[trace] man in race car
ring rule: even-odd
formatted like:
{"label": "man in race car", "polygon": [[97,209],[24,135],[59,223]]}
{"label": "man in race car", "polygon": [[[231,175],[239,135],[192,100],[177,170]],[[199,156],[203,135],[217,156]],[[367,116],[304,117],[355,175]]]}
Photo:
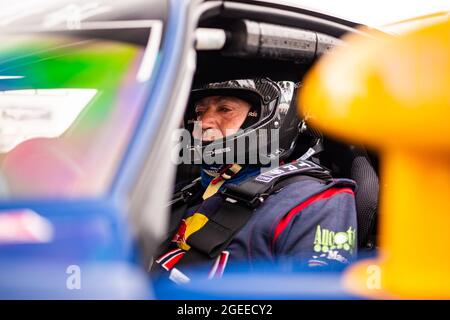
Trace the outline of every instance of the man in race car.
{"label": "man in race car", "polygon": [[290,81],[273,81],[267,78],[259,78],[210,83],[192,91],[185,117],[185,128],[192,133],[194,142],[185,147],[201,162],[201,174],[199,178],[177,190],[172,205],[172,213],[168,236],[161,246],[152,266],[153,271],[168,275],[172,279],[176,279],[174,273],[189,277],[189,267],[198,262],[208,266],[208,277],[213,278],[222,276],[229,262],[245,262],[251,264],[260,261],[276,261],[281,258],[290,258],[309,267],[345,265],[356,256],[356,233],[355,182],[347,179],[335,179],[313,159],[320,143],[320,138],[314,139],[308,149],[299,156],[296,152],[304,137],[306,121],[301,121],[296,112],[296,98],[299,85]]}

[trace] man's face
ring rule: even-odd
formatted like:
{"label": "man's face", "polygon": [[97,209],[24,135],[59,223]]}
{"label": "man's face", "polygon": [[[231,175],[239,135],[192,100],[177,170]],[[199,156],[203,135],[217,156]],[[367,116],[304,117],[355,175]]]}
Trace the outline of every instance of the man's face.
{"label": "man's face", "polygon": [[227,96],[209,96],[198,101],[195,106],[196,120],[201,122],[200,125],[196,125],[193,132],[194,138],[203,140],[204,141],[211,141],[236,133],[245,121],[251,107],[250,104],[243,100],[235,97]]}

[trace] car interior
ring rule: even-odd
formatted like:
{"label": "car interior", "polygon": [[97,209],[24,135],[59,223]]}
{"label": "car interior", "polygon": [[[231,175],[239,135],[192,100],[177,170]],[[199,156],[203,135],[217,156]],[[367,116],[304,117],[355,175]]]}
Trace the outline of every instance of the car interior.
{"label": "car interior", "polygon": [[[208,12],[201,17],[198,28],[217,29],[224,30],[226,35],[226,44],[220,50],[197,50],[196,69],[192,87],[211,82],[260,77],[268,77],[274,81],[288,80],[301,83],[304,76],[321,55],[342,42],[339,38],[346,33],[338,28],[312,23],[306,20],[297,20],[285,17],[277,11],[265,15],[251,10],[244,5],[224,9],[219,12]],[[341,177],[355,180],[358,185],[356,200],[358,219],[358,241],[359,249],[370,254],[376,247],[376,233],[379,183],[378,174],[378,159],[376,154],[361,146],[356,147],[336,140],[319,132],[310,126],[308,133],[301,136],[291,158],[296,159],[305,153],[310,144],[309,138],[322,136],[324,149],[315,160],[331,171],[334,177]],[[177,170],[175,186],[179,186],[191,181],[199,176],[199,166],[180,163]]]}

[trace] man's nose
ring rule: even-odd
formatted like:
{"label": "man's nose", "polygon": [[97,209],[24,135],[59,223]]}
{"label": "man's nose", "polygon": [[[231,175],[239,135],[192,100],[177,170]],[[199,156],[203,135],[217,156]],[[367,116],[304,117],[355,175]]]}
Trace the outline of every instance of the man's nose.
{"label": "man's nose", "polygon": [[217,118],[217,113],[212,109],[214,108],[208,108],[203,114],[201,118],[202,126],[203,129],[208,128],[214,127],[216,126]]}

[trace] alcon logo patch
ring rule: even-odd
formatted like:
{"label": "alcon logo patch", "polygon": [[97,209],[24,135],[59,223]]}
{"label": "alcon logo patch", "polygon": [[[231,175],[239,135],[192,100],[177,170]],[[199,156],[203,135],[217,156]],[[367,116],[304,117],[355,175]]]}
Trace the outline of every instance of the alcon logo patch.
{"label": "alcon logo patch", "polygon": [[353,252],[355,247],[356,239],[356,233],[355,228],[349,227],[347,231],[342,231],[338,232],[332,231],[328,229],[322,228],[319,224],[316,229],[313,248],[315,252],[321,252],[326,253],[332,250],[338,249]]}

